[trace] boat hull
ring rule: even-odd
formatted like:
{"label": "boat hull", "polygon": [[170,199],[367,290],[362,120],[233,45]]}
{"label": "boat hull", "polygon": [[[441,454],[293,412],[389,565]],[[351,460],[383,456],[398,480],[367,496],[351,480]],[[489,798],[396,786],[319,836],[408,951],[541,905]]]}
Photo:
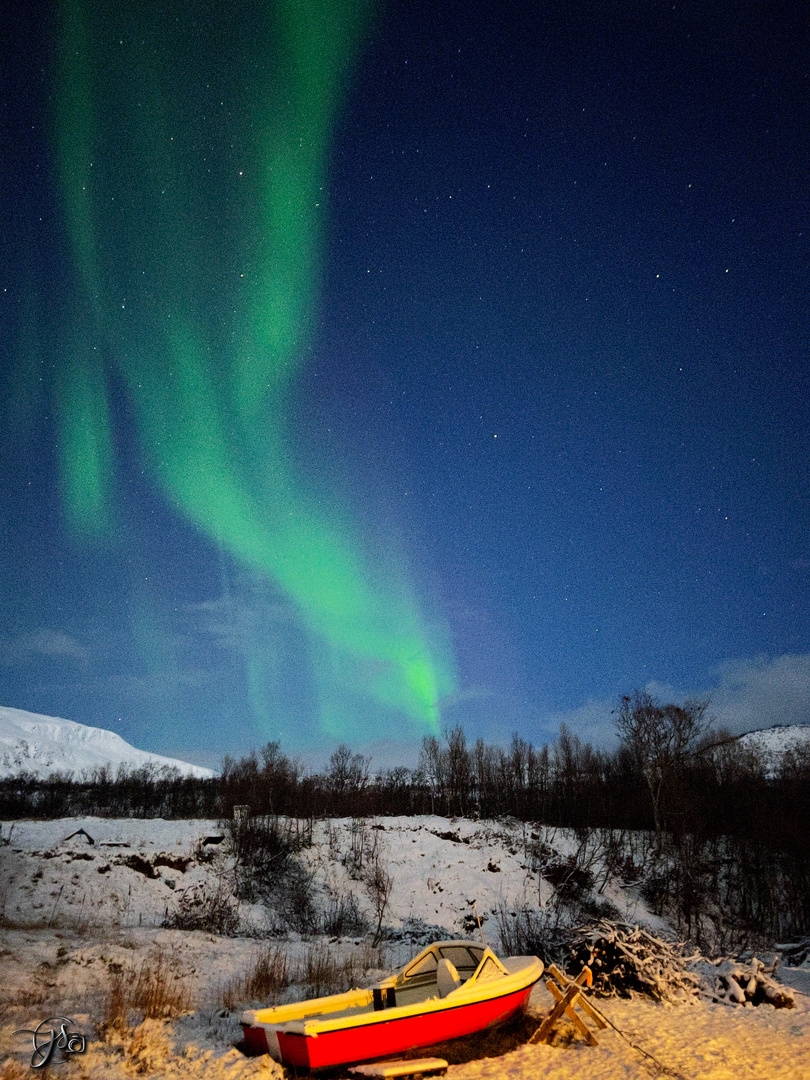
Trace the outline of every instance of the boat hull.
{"label": "boat hull", "polygon": [[[454,1003],[447,1001],[427,1012],[396,1017],[380,1013],[369,1014],[369,1022],[311,1035],[302,1032],[278,1031],[276,1035],[281,1063],[301,1069],[320,1069],[426,1047],[441,1042],[469,1035],[504,1022],[526,1007],[534,982],[516,991],[484,1000]],[[264,1028],[245,1026],[245,1046],[256,1052],[266,1053],[268,1049]]]}
{"label": "boat hull", "polygon": [[246,1010],[242,1018],[245,1050],[255,1053],[268,1053],[275,1059],[299,1071],[317,1070],[419,1050],[503,1023],[526,1006],[532,989],[543,974],[543,963],[537,956],[517,956],[499,960],[486,944],[456,939],[431,943],[397,973],[366,989],[355,989],[321,998],[256,1010]]}

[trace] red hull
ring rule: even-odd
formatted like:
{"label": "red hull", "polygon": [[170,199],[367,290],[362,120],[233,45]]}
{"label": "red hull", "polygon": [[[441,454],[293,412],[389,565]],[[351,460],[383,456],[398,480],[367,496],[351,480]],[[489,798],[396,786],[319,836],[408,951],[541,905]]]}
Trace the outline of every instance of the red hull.
{"label": "red hull", "polygon": [[242,1045],[246,1053],[250,1056],[267,1054],[269,1050],[264,1029],[260,1027],[250,1026],[243,1024],[243,1034]]}
{"label": "red hull", "polygon": [[[430,1045],[471,1034],[504,1021],[526,1006],[532,985],[502,997],[454,1006],[420,1015],[388,1019],[383,1012],[378,1021],[337,1031],[321,1032],[315,1038],[295,1033],[279,1031],[277,1036],[282,1060],[285,1064],[307,1069],[322,1068],[380,1057]],[[263,1029],[245,1027],[245,1043],[257,1051],[266,1052],[266,1042]]]}

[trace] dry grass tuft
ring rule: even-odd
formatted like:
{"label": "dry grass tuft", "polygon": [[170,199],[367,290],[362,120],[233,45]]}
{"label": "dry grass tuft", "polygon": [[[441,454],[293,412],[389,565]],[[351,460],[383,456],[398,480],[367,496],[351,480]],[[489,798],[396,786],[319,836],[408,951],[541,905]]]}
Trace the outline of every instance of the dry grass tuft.
{"label": "dry grass tuft", "polygon": [[125,969],[111,971],[108,994],[102,1019],[98,1026],[100,1036],[129,1029],[130,1013],[137,1013],[142,1020],[174,1019],[191,1008],[191,994],[183,982],[183,976],[174,970],[171,960],[162,952],[157,950],[144,960],[138,973]]}
{"label": "dry grass tuft", "polygon": [[142,965],[134,990],[132,1005],[137,1011],[143,1011],[144,1019],[172,1019],[189,1010],[191,1005],[191,995],[187,987],[183,984],[182,977],[173,971],[169,960],[163,953],[157,952],[152,961],[148,960]]}
{"label": "dry grass tuft", "polygon": [[24,1066],[12,1058],[8,1058],[0,1067],[0,1080],[23,1080],[30,1076],[31,1068],[30,1064]]}
{"label": "dry grass tuft", "polygon": [[125,1067],[127,1072],[137,1075],[145,1073],[159,1073],[164,1072],[173,1052],[166,1028],[166,1021],[148,1017],[133,1030],[125,1051],[126,1057]]}
{"label": "dry grass tuft", "polygon": [[222,999],[224,1007],[232,1011],[249,1002],[259,1001],[266,1006],[273,1006],[279,1003],[281,995],[292,981],[289,963],[287,957],[279,948],[267,948],[248,969],[245,975],[231,980],[224,989]]}
{"label": "dry grass tuft", "polygon": [[307,997],[316,997],[328,994],[344,992],[365,982],[369,971],[379,971],[386,967],[383,950],[366,943],[359,949],[346,953],[331,949],[328,944],[318,943],[311,947],[305,959],[301,979],[307,989]]}
{"label": "dry grass tuft", "polygon": [[101,1020],[97,1026],[98,1034],[103,1037],[113,1032],[120,1032],[126,1029],[128,1025],[128,985],[131,975],[122,971],[114,971],[109,973],[109,987]]}
{"label": "dry grass tuft", "polygon": [[323,995],[338,992],[346,987],[342,985],[341,968],[345,969],[346,964],[345,959],[342,965],[325,944],[319,943],[309,949],[304,962],[303,979],[307,986],[312,997],[319,997]]}
{"label": "dry grass tuft", "polygon": [[280,1004],[285,990],[297,984],[302,986],[300,997],[306,999],[344,991],[363,984],[369,971],[383,970],[386,966],[384,952],[367,944],[348,953],[333,949],[329,945],[319,942],[310,948],[302,963],[293,965],[280,947],[267,948],[249,968],[245,974],[230,981],[222,993],[222,1005],[231,1012],[258,1002],[262,1007],[270,1007]]}

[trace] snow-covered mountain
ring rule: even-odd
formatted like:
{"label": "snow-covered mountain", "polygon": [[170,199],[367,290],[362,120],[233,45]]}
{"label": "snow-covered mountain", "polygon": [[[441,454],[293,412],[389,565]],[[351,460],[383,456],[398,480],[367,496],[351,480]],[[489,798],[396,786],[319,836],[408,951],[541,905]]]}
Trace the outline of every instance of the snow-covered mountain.
{"label": "snow-covered mountain", "polygon": [[769,728],[749,732],[739,737],[740,744],[748,748],[758,751],[765,760],[768,770],[772,772],[778,769],[780,761],[785,753],[804,747],[810,748],[810,724],[798,724],[796,725],[776,725]]}
{"label": "snow-covered mountain", "polygon": [[0,707],[0,778],[25,772],[44,778],[55,772],[71,772],[77,775],[105,765],[117,770],[120,765],[136,768],[151,764],[158,767],[167,766],[179,770],[182,774],[208,778],[214,775],[212,770],[183,761],[144,751],[129,744],[113,732],[64,719],[47,716],[7,707]]}

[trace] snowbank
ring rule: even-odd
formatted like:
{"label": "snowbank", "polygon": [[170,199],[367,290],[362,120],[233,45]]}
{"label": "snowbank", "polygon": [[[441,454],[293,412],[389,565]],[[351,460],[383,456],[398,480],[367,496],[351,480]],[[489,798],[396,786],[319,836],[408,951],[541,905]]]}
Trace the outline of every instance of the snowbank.
{"label": "snowbank", "polygon": [[[269,1059],[244,1059],[231,1045],[238,1036],[238,1007],[232,1003],[234,986],[269,945],[257,937],[225,937],[160,927],[180,895],[196,883],[228,882],[233,863],[225,829],[210,821],[117,820],[88,818],[0,825],[0,965],[0,1078],[14,1080],[29,1074],[30,1047],[14,1029],[31,1027],[49,1015],[66,1014],[89,1039],[80,1067],[85,1080],[116,1080],[134,1075],[235,1080],[282,1075]],[[550,885],[539,877],[534,860],[542,847],[563,860],[578,851],[577,837],[564,831],[534,830],[516,823],[471,822],[431,817],[315,822],[312,845],[301,856],[314,875],[316,902],[323,905],[352,891],[368,911],[374,905],[364,883],[363,867],[377,859],[392,881],[383,922],[394,934],[376,968],[362,977],[377,978],[381,966],[394,967],[417,948],[407,930],[420,925],[426,933],[461,933],[477,915],[490,938],[496,911],[547,899]],[[776,974],[798,990],[794,1009],[736,1008],[701,1001],[673,1008],[637,998],[599,1003],[612,1023],[667,1068],[691,1080],[805,1080],[810,1074],[810,1000],[807,996],[809,971],[779,969]],[[613,1030],[606,1031],[594,1049],[575,1039],[568,1045],[524,1045],[511,1052],[450,1066],[449,1080],[475,1080],[486,1077],[556,1080],[627,1080],[645,1075],[645,1059]],[[159,954],[190,997],[191,1012],[172,1020],[149,1020],[102,1039],[97,1034],[115,977],[133,978]],[[302,939],[301,934],[270,942],[299,964],[312,949],[348,955],[356,948],[353,939]],[[627,921],[645,921],[652,930],[659,929],[632,890],[610,881],[603,893]],[[550,995],[539,986],[531,1002],[538,1017],[550,1007]],[[371,968],[371,950],[357,938]],[[248,911],[255,927],[261,913]]]}

